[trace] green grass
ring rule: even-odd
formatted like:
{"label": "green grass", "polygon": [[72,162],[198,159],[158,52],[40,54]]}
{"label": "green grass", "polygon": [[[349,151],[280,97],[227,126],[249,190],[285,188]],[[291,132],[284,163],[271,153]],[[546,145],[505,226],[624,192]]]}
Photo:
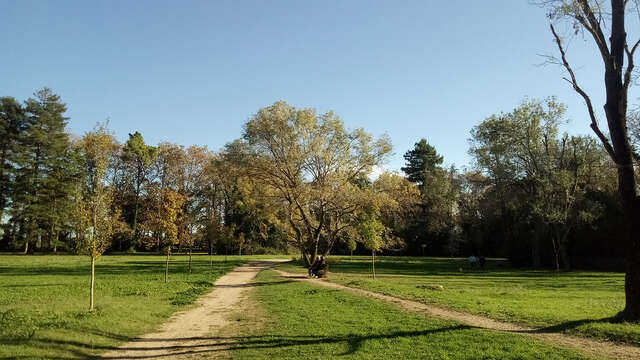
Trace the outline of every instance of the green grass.
{"label": "green grass", "polygon": [[[272,271],[263,271],[256,279],[257,285],[252,295],[254,302],[260,304],[259,321],[245,315],[236,319],[237,323],[227,332],[245,335],[232,337],[235,347],[230,353],[231,357],[238,359],[324,359],[335,358],[360,359],[570,359],[584,358],[582,355],[522,336],[472,328],[452,322],[429,318],[403,311],[389,304],[368,298],[311,284],[284,279]],[[256,329],[256,322],[263,322],[262,326]]]}
{"label": "green grass", "polygon": [[[377,279],[372,279],[370,257],[333,257],[329,267],[331,281],[353,287],[360,288],[425,303],[435,304],[462,311],[482,315],[496,319],[544,328],[549,331],[560,331],[576,335],[629,343],[640,345],[640,324],[620,322],[614,318],[624,307],[624,274],[620,273],[531,271],[509,268],[504,261],[495,260],[489,261],[486,270],[470,270],[465,259],[380,257],[376,263]],[[298,265],[291,263],[279,265],[282,270],[293,272],[307,271]],[[433,289],[433,285],[442,285],[443,290]]]}
{"label": "green grass", "polygon": [[82,256],[22,256],[0,255],[0,359],[62,359],[85,358],[104,352],[121,342],[155,329],[173,313],[188,306],[200,295],[212,289],[212,284],[219,276],[246,261],[249,257],[231,257],[224,263],[224,256],[215,256],[213,269],[209,267],[209,257],[205,255],[194,256],[193,273],[187,273],[187,256],[172,256],[168,283],[164,284],[164,257],[149,255],[103,256],[96,264],[95,312],[87,313],[89,302],[89,259]]}

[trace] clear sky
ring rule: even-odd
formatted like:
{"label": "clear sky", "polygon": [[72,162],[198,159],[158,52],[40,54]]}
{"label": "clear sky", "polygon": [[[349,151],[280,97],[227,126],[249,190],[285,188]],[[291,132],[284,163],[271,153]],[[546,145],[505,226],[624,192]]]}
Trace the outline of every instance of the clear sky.
{"label": "clear sky", "polygon": [[[0,4],[0,96],[13,96],[23,101],[41,86],[51,87],[68,104],[71,132],[80,135],[108,117],[119,140],[125,140],[128,132],[140,131],[149,143],[169,141],[186,145],[203,144],[214,150],[240,136],[243,123],[260,108],[282,99],[298,107],[312,107],[321,112],[333,109],[351,129],[361,127],[376,135],[388,133],[393,141],[395,154],[386,166],[398,170],[403,164],[402,154],[423,136],[445,157],[445,162],[460,167],[470,163],[467,153],[469,130],[488,115],[513,109],[526,96],[537,98],[555,95],[569,106],[570,133],[590,133],[584,104],[561,77],[564,72],[556,66],[538,66],[545,60],[538,55],[556,53],[544,11],[525,0],[369,1],[157,1],[55,1],[3,0]],[[577,37],[570,43],[569,54],[584,87],[590,91],[601,114],[603,95],[601,65],[590,39]]]}

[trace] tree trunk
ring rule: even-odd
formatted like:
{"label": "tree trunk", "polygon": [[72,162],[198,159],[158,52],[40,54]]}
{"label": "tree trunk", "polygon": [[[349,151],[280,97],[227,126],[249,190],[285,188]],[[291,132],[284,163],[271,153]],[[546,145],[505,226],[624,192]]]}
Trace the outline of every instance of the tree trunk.
{"label": "tree trunk", "polygon": [[136,185],[136,190],[135,201],[134,212],[132,228],[133,240],[132,248],[135,248],[137,245],[137,223],[139,208],[139,203],[140,191],[141,183],[138,182]]}
{"label": "tree trunk", "polygon": [[559,253],[559,247],[558,242],[556,237],[552,235],[551,240],[552,238],[552,244],[554,259],[555,267],[555,271],[559,271],[560,270]]}
{"label": "tree trunk", "polygon": [[568,231],[561,237],[559,245],[561,258],[562,262],[562,266],[565,271],[569,271],[571,269],[570,256],[569,258],[568,248],[569,244],[568,243]]}
{"label": "tree trunk", "polygon": [[213,255],[212,247],[212,243],[213,242],[209,241],[210,249],[209,253],[210,261],[210,266],[212,269],[213,265],[213,259],[212,255]]}
{"label": "tree trunk", "polygon": [[534,268],[539,268],[542,266],[541,251],[543,237],[545,233],[545,227],[543,222],[539,220],[536,220],[532,236],[531,252],[531,258],[532,264]]}
{"label": "tree trunk", "polygon": [[301,256],[301,257],[304,262],[306,267],[309,268],[310,268],[312,264],[310,259],[306,252],[305,251],[303,246],[300,246]]}
{"label": "tree trunk", "polygon": [[376,278],[375,265],[375,250],[372,250],[372,272],[374,280]]}
{"label": "tree trunk", "polygon": [[615,160],[618,172],[618,191],[622,202],[625,215],[626,230],[626,271],[625,284],[626,306],[623,314],[627,320],[635,321],[640,320],[640,239],[634,228],[640,218],[635,176],[633,156],[626,125],[627,119],[627,102],[628,90],[624,87],[623,76],[623,69],[626,47],[625,12],[625,0],[611,0],[611,17],[610,56],[609,61],[613,64],[605,67],[606,103],[604,107],[611,139],[615,153]]}
{"label": "tree trunk", "polygon": [[29,238],[27,237],[25,241],[25,245],[23,254],[26,255],[28,254],[29,246]]}
{"label": "tree trunk", "polygon": [[59,241],[59,232],[56,232],[56,235],[54,239],[53,252],[54,253],[58,252],[57,251],[57,245]]}
{"label": "tree trunk", "polygon": [[168,277],[169,259],[169,252],[168,250],[166,254],[165,269],[164,282],[167,283],[168,281]]}
{"label": "tree trunk", "polygon": [[91,256],[91,265],[90,286],[90,306],[89,310],[90,312],[94,311],[94,294],[95,274],[95,257]]}
{"label": "tree trunk", "polygon": [[190,246],[189,251],[189,262],[188,267],[189,273],[192,273],[192,250]]}
{"label": "tree trunk", "polygon": [[635,206],[631,209],[631,213],[627,220],[627,229],[628,243],[625,261],[626,272],[625,279],[625,308],[623,312],[625,319],[635,321],[640,320],[640,239],[637,239],[640,235],[636,228],[640,222],[640,200],[637,200]]}

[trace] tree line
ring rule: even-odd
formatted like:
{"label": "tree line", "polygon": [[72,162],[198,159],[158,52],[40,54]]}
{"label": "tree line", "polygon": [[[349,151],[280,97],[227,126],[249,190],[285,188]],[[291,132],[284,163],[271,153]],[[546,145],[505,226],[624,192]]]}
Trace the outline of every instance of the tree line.
{"label": "tree line", "polygon": [[595,138],[560,133],[566,108],[554,98],[539,100],[526,99],[513,111],[489,116],[471,130],[469,141],[473,166],[461,170],[443,165],[445,159],[423,138],[404,154],[403,172],[383,172],[376,180],[369,177],[374,166],[383,166],[393,149],[387,136],[375,138],[362,129],[348,131],[339,117],[331,112],[320,114],[311,109],[298,109],[282,101],[259,110],[245,125],[242,137],[215,152],[201,146],[184,146],[163,142],[155,146],[146,143],[141,133],[135,132],[121,145],[104,123],[78,138],[67,133],[66,107],[58,96],[46,87],[21,104],[11,97],[0,98],[2,122],[1,153],[2,249],[17,251],[83,252],[95,257],[106,251],[156,251],[169,255],[173,251],[190,252],[194,249],[211,253],[299,253],[309,266],[322,254],[384,251],[388,254],[443,256],[506,256],[515,265],[562,268],[595,266],[605,256],[615,265],[623,252],[611,245],[620,233],[621,206],[616,196],[615,165]]}
{"label": "tree line", "polygon": [[[298,253],[309,267],[320,257],[336,253],[380,253],[402,255],[508,257],[514,265],[561,268],[604,266],[602,258],[611,258],[613,266],[623,256],[622,247],[612,246],[622,238],[622,208],[617,194],[616,167],[601,144],[595,138],[561,133],[566,107],[554,98],[539,100],[525,99],[515,110],[488,116],[471,130],[468,144],[473,166],[462,170],[445,166],[443,156],[423,138],[404,154],[403,172],[384,172],[374,179],[370,176],[374,167],[383,166],[393,150],[388,136],[374,137],[362,129],[348,130],[334,112],[318,113],[312,109],[299,109],[281,101],[257,111],[246,123],[241,137],[215,152],[201,146],[186,147],[171,143],[147,144],[140,132],[133,132],[122,145],[103,122],[79,138],[67,132],[66,108],[59,96],[44,88],[22,103],[10,97],[0,98],[2,173],[2,249],[28,253],[37,251],[82,253],[90,256],[92,273],[96,259],[106,251],[151,251],[166,254],[165,281],[171,252],[246,253]],[[636,130],[638,121],[629,122]]]}
{"label": "tree line", "polygon": [[2,220],[2,238],[0,248],[7,250],[20,250],[26,254],[35,251],[86,251],[89,239],[98,253],[106,250],[128,252],[149,250],[166,252],[173,248],[186,251],[196,248],[218,253],[250,251],[254,253],[267,252],[286,252],[286,244],[275,235],[269,236],[270,227],[260,227],[241,198],[243,184],[236,182],[235,171],[224,152],[214,152],[202,146],[185,146],[164,142],[155,146],[147,144],[139,132],[130,133],[126,143],[120,144],[105,124],[99,124],[80,138],[67,132],[66,106],[56,94],[45,88],[35,93],[33,97],[21,103],[11,97],[0,97],[0,162],[0,216]]}

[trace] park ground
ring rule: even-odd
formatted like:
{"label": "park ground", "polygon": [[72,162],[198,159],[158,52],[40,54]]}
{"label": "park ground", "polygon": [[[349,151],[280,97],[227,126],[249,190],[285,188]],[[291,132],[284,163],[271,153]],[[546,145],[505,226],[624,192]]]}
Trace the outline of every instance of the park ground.
{"label": "park ground", "polygon": [[[365,358],[502,359],[566,359],[601,358],[597,355],[524,334],[489,330],[450,319],[445,319],[409,311],[393,304],[340,288],[325,287],[318,281],[299,281],[282,273],[304,274],[305,270],[297,262],[288,262],[260,271],[245,289],[247,293],[226,315],[228,321],[199,340],[198,344],[179,347],[180,353],[205,358]],[[107,354],[142,335],[155,332],[175,312],[187,313],[202,305],[208,294],[194,305],[196,298],[211,292],[215,281],[242,263],[281,256],[247,257],[194,256],[191,274],[186,256],[173,256],[168,283],[163,282],[163,257],[150,255],[104,256],[96,267],[96,311],[88,314],[88,262],[86,258],[74,256],[0,256],[0,359],[52,359],[89,358]],[[636,350],[640,342],[640,325],[616,321],[615,316],[624,305],[624,275],[619,273],[576,272],[560,273],[512,269],[502,260],[490,260],[485,269],[470,269],[463,259],[408,258],[380,257],[376,264],[376,280],[372,276],[368,257],[333,257],[330,263],[330,283],[335,284],[533,328],[541,332],[622,344]]]}

